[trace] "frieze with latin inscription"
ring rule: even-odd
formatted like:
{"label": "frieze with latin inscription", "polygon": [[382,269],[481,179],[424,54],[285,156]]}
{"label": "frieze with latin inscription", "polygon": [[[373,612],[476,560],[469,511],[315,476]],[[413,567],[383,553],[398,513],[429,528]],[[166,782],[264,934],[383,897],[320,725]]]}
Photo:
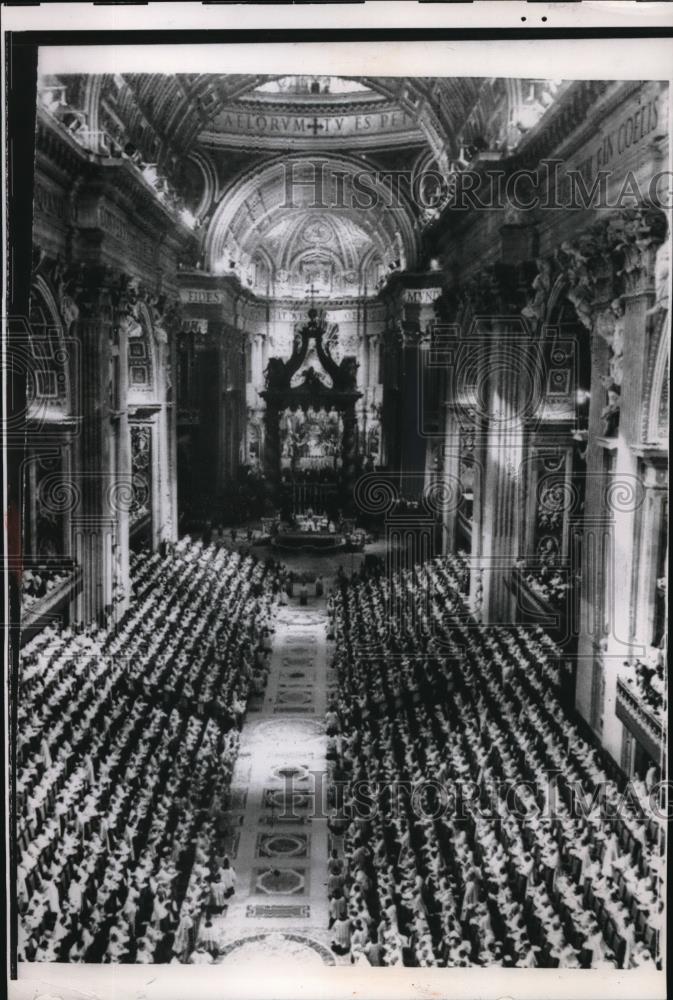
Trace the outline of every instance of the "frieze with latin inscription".
{"label": "frieze with latin inscription", "polygon": [[275,114],[264,111],[244,112],[226,108],[217,118],[218,133],[223,132],[248,136],[252,135],[328,137],[353,136],[380,133],[415,131],[418,127],[417,121],[405,112],[398,109],[383,110],[376,113],[321,115]]}

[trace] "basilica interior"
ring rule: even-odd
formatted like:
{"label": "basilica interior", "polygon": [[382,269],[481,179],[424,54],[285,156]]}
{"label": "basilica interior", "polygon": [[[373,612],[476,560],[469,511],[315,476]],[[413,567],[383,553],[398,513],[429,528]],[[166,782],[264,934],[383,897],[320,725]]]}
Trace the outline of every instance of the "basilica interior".
{"label": "basilica interior", "polygon": [[[15,797],[18,956],[21,962],[235,963],[272,953],[328,965],[661,968],[666,845],[658,792],[666,778],[666,607],[670,220],[659,179],[668,161],[668,86],[651,81],[295,76],[123,73],[38,78],[30,315],[18,346],[27,378],[21,505],[23,544]],[[366,816],[356,788],[373,782]]]}

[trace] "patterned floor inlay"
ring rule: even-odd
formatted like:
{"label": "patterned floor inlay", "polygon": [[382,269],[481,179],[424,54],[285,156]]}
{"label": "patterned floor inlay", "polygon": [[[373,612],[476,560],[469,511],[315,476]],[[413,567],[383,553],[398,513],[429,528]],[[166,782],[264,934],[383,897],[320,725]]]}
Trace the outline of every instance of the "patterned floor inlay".
{"label": "patterned floor inlay", "polygon": [[254,868],[252,874],[251,892],[255,894],[272,895],[306,895],[308,888],[309,873],[308,869],[270,867]]}
{"label": "patterned floor inlay", "polygon": [[258,835],[255,852],[257,857],[266,858],[308,858],[310,847],[310,839],[308,834],[281,831],[276,833],[262,833]]}
{"label": "patterned floor inlay", "polygon": [[325,729],[324,720],[305,720],[267,719],[254,724],[254,729],[250,734],[250,741],[256,743],[262,743],[266,745],[289,746],[296,748],[304,743],[311,743],[316,739],[324,736]]}
{"label": "patterned floor inlay", "polygon": [[304,790],[289,790],[282,788],[264,788],[262,803],[264,808],[275,810],[277,816],[291,816],[295,813],[306,812],[312,805],[312,796]]}
{"label": "patterned floor inlay", "polygon": [[314,776],[327,774],[325,721],[327,652],[325,644],[326,618],[322,601],[309,610],[293,606],[288,615],[279,610],[264,697],[251,695],[241,735],[241,749],[232,779],[231,804],[213,817],[218,831],[217,847],[232,859],[238,876],[235,896],[231,898],[226,914],[211,913],[219,962],[248,963],[252,975],[266,959],[294,963],[300,975],[304,963],[339,965],[343,961],[331,953],[327,895],[328,829],[321,812],[315,813],[314,802],[320,797],[321,779]]}
{"label": "patterned floor inlay", "polygon": [[241,937],[223,946],[218,961],[225,963],[230,960],[238,966],[249,964],[259,969],[260,958],[281,958],[289,963],[294,962],[298,964],[317,964],[336,965],[336,959],[327,947],[303,935],[277,931]]}
{"label": "patterned floor inlay", "polygon": [[310,918],[311,912],[309,905],[294,905],[290,904],[280,905],[268,905],[264,904],[258,905],[248,904],[246,908],[246,917],[251,918],[283,918],[306,919]]}
{"label": "patterned floor inlay", "polygon": [[313,673],[303,670],[289,670],[280,672],[278,688],[291,687],[298,687],[302,689],[308,686],[314,687],[315,678]]}
{"label": "patterned floor inlay", "polygon": [[273,827],[279,824],[287,826],[297,825],[302,826],[311,823],[312,819],[309,815],[284,816],[276,812],[271,815],[263,815],[259,817],[258,822],[259,826],[264,826]]}
{"label": "patterned floor inlay", "polygon": [[277,692],[275,706],[286,706],[290,705],[303,706],[313,706],[313,692],[298,688],[281,689]]}
{"label": "patterned floor inlay", "polygon": [[300,706],[292,705],[286,706],[282,705],[280,706],[275,706],[273,710],[274,714],[292,712],[305,713],[310,714],[314,712],[314,708],[311,706]]}
{"label": "patterned floor inlay", "polygon": [[309,781],[310,769],[305,763],[300,765],[280,765],[272,768],[271,773],[272,777],[276,778],[290,785],[300,782],[305,782]]}

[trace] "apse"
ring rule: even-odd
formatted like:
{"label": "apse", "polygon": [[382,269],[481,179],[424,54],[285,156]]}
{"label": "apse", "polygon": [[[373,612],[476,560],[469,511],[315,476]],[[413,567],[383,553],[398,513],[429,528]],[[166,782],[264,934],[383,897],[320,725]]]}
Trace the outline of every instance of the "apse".
{"label": "apse", "polygon": [[[204,241],[206,269],[217,274],[238,273],[242,283],[263,297],[301,299],[374,296],[389,274],[413,267],[418,252],[418,231],[411,204],[400,197],[399,203],[391,204],[390,189],[376,171],[368,170],[361,161],[340,157],[310,158],[298,156],[276,159],[238,181],[225,191],[214,211]],[[370,186],[369,209],[364,211],[343,183],[365,175]]]}

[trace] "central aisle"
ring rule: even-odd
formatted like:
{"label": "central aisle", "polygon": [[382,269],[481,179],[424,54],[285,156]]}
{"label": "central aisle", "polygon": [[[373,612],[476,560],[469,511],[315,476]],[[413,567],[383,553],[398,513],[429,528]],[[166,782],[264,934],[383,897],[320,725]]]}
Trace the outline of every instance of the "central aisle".
{"label": "central aisle", "polygon": [[215,918],[223,961],[242,962],[276,957],[331,964],[338,961],[329,948],[326,883],[328,853],[325,714],[328,685],[325,601],[315,599],[306,607],[291,606],[277,609],[270,670],[263,702],[249,706],[241,737],[241,746],[232,784],[229,854],[237,874],[236,892],[223,916]]}

